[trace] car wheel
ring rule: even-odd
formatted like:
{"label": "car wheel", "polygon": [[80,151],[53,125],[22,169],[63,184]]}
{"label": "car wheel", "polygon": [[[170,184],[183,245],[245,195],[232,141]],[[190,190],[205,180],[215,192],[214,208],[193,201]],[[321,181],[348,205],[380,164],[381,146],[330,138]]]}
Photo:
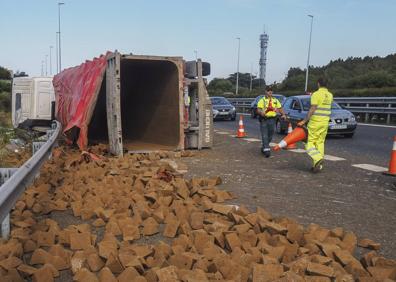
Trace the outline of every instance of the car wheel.
{"label": "car wheel", "polygon": [[278,118],[276,121],[276,127],[275,125],[276,131],[278,134],[284,134],[285,132],[284,128],[283,130],[282,127],[281,122]]}
{"label": "car wheel", "polygon": [[234,115],[231,117],[231,121],[235,121],[236,119],[236,115]]}
{"label": "car wheel", "polygon": [[354,134],[355,133],[347,133],[349,134],[344,134],[344,137],[347,138],[352,138]]}

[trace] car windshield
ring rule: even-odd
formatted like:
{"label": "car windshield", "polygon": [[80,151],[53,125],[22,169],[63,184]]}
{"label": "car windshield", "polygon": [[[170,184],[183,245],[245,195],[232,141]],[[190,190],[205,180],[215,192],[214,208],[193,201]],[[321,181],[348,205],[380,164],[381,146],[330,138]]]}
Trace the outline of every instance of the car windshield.
{"label": "car windshield", "polygon": [[[308,99],[303,99],[301,100],[303,108],[304,111],[308,111],[310,107],[310,98],[306,98]],[[341,108],[337,103],[333,102],[332,105],[331,109],[341,109]]]}
{"label": "car windshield", "polygon": [[229,105],[230,103],[226,98],[222,97],[212,97],[211,100],[212,104],[215,105]]}

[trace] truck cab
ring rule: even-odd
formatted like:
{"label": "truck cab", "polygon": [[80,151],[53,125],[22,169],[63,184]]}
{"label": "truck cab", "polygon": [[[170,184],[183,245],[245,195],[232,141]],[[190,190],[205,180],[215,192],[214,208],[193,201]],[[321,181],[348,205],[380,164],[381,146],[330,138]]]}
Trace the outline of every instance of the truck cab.
{"label": "truck cab", "polygon": [[31,128],[35,126],[45,126],[49,125],[52,118],[52,107],[54,100],[55,102],[54,89],[52,83],[52,77],[18,77],[13,79],[12,84],[12,121],[14,128],[20,127]]}

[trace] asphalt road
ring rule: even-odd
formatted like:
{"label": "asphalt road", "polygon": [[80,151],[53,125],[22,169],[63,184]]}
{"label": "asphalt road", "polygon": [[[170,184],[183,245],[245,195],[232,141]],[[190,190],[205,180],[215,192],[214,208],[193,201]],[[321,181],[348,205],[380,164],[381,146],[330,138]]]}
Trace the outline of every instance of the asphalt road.
{"label": "asphalt road", "polygon": [[[371,164],[384,167],[388,167],[391,152],[393,143],[393,139],[396,134],[396,128],[375,126],[359,124],[353,138],[345,138],[342,136],[331,136],[327,138],[325,150],[327,155],[328,154],[347,159],[356,164]],[[253,119],[249,116],[244,116],[244,121],[245,129],[249,137],[257,138],[260,139],[259,124],[258,119]],[[236,130],[238,121],[215,121],[215,128],[221,130],[221,129]],[[273,142],[279,142],[284,136],[275,134]],[[304,148],[301,143],[299,147]]]}
{"label": "asphalt road", "polygon": [[[224,181],[221,188],[233,192],[238,198],[233,202],[238,205],[244,205],[253,210],[259,206],[276,216],[290,217],[305,225],[315,223],[328,228],[340,227],[356,233],[359,239],[370,238],[382,244],[382,254],[396,260],[396,178],[384,175],[381,173],[351,166],[355,164],[370,164],[386,167],[389,160],[391,145],[396,129],[364,126],[360,126],[353,139],[333,137],[327,141],[326,153],[343,159],[325,161],[325,170],[318,174],[314,174],[309,171],[311,162],[303,149],[299,152],[283,151],[274,153],[270,159],[264,158],[260,152],[258,121],[245,117],[245,128],[251,139],[243,139],[234,138],[237,122],[223,121],[215,122],[214,145],[212,149],[199,151],[195,158],[188,158],[189,176],[197,176],[220,175]],[[356,255],[367,251],[359,248]],[[275,142],[283,136],[275,136]]]}

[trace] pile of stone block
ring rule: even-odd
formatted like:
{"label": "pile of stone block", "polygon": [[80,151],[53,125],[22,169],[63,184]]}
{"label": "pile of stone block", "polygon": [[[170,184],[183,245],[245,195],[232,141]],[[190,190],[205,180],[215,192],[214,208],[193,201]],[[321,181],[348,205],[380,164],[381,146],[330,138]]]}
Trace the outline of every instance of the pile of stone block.
{"label": "pile of stone block", "polygon": [[[259,206],[254,212],[243,206],[232,205],[227,202],[235,197],[217,186],[222,183],[220,177],[184,179],[185,168],[180,163],[180,156],[191,156],[189,152],[180,153],[166,152],[127,155],[123,158],[95,157],[75,151],[57,149],[52,160],[45,165],[38,180],[28,189],[17,203],[12,214],[12,231],[10,240],[0,243],[0,281],[41,281],[70,280],[86,282],[91,281],[298,281],[396,281],[396,261],[384,258],[377,253],[380,245],[368,239],[359,240],[354,234],[341,228],[327,229],[315,224],[305,227],[288,218],[275,218]],[[353,256],[358,245],[368,249],[360,260]],[[96,154],[102,152],[97,147]]]}

